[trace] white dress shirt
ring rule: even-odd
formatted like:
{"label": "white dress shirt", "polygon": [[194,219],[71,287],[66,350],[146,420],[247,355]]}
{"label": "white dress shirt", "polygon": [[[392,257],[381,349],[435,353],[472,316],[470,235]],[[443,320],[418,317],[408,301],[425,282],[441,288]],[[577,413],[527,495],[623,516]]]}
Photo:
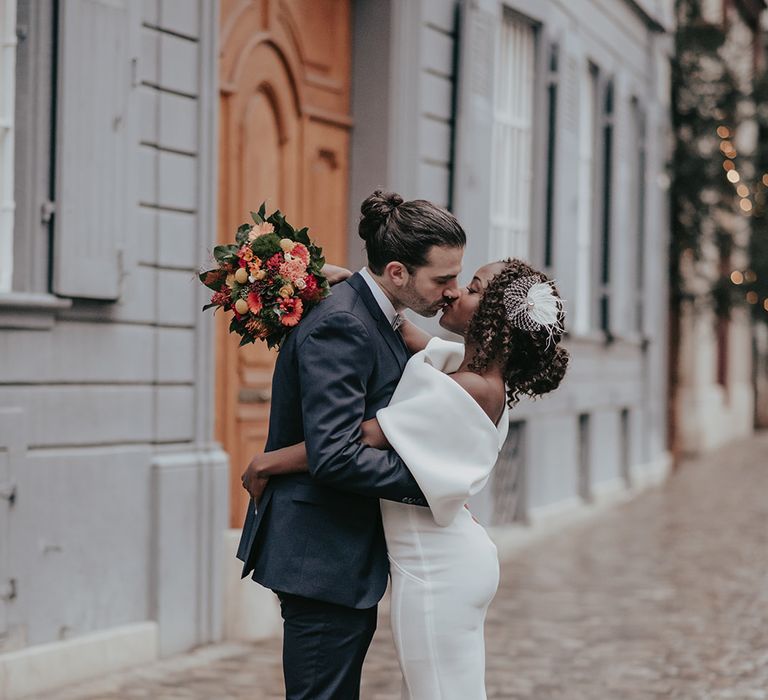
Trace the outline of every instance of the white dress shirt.
{"label": "white dress shirt", "polygon": [[390,325],[394,327],[396,323],[399,325],[401,315],[397,312],[392,303],[378,283],[374,280],[367,267],[364,267],[358,272],[370,288],[375,300],[383,312]]}

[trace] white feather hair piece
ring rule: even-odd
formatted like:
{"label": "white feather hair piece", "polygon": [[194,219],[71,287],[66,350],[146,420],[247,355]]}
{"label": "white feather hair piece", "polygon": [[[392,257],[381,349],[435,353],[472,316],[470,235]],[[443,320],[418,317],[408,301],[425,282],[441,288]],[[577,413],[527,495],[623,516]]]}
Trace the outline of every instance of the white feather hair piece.
{"label": "white feather hair piece", "polygon": [[504,303],[508,318],[512,325],[521,329],[531,332],[537,331],[543,328],[547,329],[550,341],[556,330],[562,331],[562,325],[560,319],[563,312],[563,300],[556,295],[551,281],[543,281],[537,276],[527,276],[514,281],[504,292]]}

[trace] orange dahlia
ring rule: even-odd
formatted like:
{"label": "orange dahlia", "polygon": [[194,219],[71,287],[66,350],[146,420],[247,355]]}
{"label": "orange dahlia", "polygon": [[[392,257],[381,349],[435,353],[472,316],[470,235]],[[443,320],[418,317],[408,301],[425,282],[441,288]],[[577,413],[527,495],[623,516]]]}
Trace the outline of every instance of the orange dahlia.
{"label": "orange dahlia", "polygon": [[279,303],[282,312],[280,319],[282,325],[290,327],[297,325],[301,318],[303,311],[303,305],[301,300],[294,297],[286,299],[281,299]]}
{"label": "orange dahlia", "polygon": [[248,295],[247,300],[249,310],[253,315],[258,314],[262,310],[263,306],[262,300],[259,294],[255,291],[251,291]]}

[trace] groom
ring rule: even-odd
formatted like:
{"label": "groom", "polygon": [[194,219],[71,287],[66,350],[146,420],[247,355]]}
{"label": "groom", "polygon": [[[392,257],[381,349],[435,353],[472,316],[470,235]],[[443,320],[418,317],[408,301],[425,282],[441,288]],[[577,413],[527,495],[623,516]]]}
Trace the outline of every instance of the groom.
{"label": "groom", "polygon": [[[237,556],[244,562],[243,573],[278,594],[284,625],[283,660],[287,699],[294,700],[350,700],[358,698],[362,665],[376,626],[377,605],[387,585],[388,563],[378,498],[426,506],[419,487],[396,452],[362,446],[360,425],[389,403],[409,355],[397,329],[400,311],[407,308],[430,317],[458,296],[457,281],[466,240],[464,230],[450,213],[422,200],[403,202],[399,195],[376,192],[363,202],[359,231],[366,244],[368,266],[333,288],[333,294],[308,315],[286,339],[275,366],[267,452],[305,441],[310,473],[272,476],[255,512],[249,507]],[[247,489],[258,476],[251,464],[242,479]]]}

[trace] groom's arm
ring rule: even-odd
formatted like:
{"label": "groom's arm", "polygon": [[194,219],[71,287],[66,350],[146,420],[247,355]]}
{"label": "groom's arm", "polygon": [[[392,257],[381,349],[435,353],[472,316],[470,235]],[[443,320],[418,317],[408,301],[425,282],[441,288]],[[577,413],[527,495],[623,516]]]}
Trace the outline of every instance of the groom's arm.
{"label": "groom's arm", "polygon": [[309,471],[317,481],[338,489],[389,500],[427,505],[423,493],[399,456],[393,450],[380,450],[361,444],[361,425],[364,419],[366,388],[374,366],[373,344],[363,323],[352,314],[342,312],[329,315],[305,338],[298,350],[298,365],[301,390],[305,440]]}

